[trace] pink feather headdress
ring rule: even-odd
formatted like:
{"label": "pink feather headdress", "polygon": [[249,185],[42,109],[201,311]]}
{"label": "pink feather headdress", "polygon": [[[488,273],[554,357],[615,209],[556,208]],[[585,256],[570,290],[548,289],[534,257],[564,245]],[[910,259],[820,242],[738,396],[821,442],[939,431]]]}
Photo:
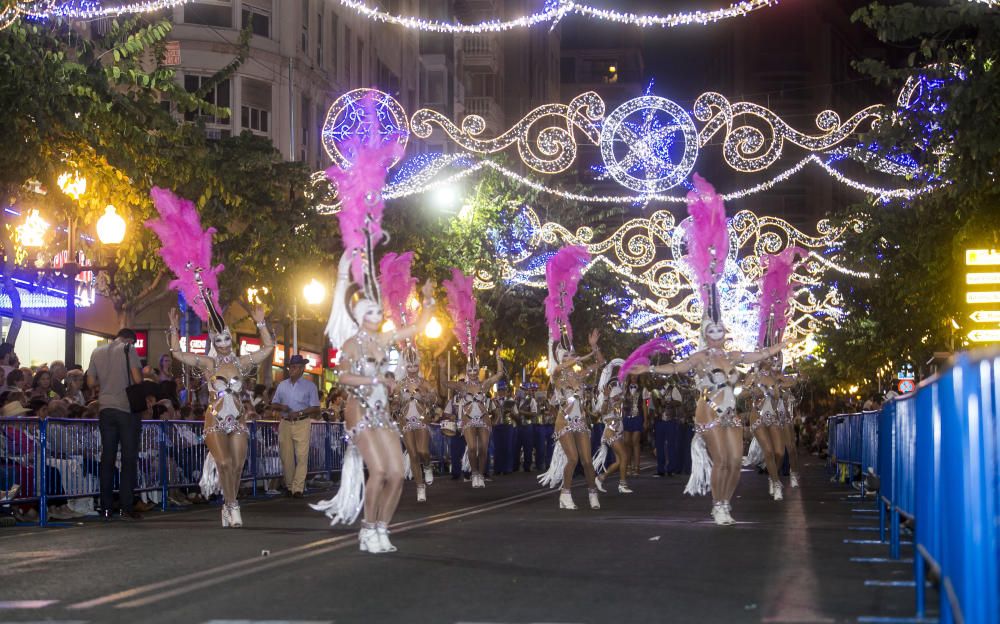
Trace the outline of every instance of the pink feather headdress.
{"label": "pink feather headdress", "polygon": [[396,327],[401,329],[410,323],[412,319],[406,318],[406,307],[410,295],[418,280],[410,275],[414,252],[410,251],[401,254],[391,253],[385,254],[379,263],[381,292],[383,300],[383,308]]}
{"label": "pink feather headdress", "polygon": [[694,189],[687,196],[688,210],[691,220],[685,231],[688,252],[687,259],[694,272],[703,306],[709,311],[712,285],[716,283],[723,273],[729,249],[729,237],[724,202],[715,191],[714,187],[696,173],[694,179]]}
{"label": "pink feather headdress", "polygon": [[765,271],[761,284],[759,300],[759,334],[758,345],[769,346],[780,342],[788,322],[787,315],[792,288],[790,279],[796,266],[796,258],[804,258],[808,255],[805,250],[799,247],[788,247],[778,254],[763,256],[762,261]]}
{"label": "pink feather headdress", "polygon": [[200,270],[204,289],[211,293],[212,304],[219,310],[218,291],[218,274],[224,269],[223,265],[212,266],[212,238],[216,228],[202,229],[199,215],[194,203],[164,188],[152,187],[150,195],[161,218],[147,220],[144,225],[154,231],[161,241],[160,255],[166,265],[178,278],[170,282],[169,287],[180,292],[202,321],[208,321],[210,316],[197,281],[195,271]]}
{"label": "pink feather headdress", "polygon": [[473,292],[473,277],[464,275],[459,269],[452,269],[452,279],[443,281],[443,286],[446,292],[448,300],[447,309],[453,321],[453,331],[461,349],[471,363],[475,359],[476,343],[481,323],[476,317],[476,302]]}
{"label": "pink feather headdress", "polygon": [[326,175],[336,186],[342,209],[337,213],[345,252],[351,253],[357,250],[365,253],[355,254],[352,261],[352,277],[357,284],[364,284],[364,254],[384,237],[381,225],[384,209],[384,201],[381,194],[389,168],[403,153],[404,145],[394,137],[385,142],[383,138],[373,96],[369,95],[359,101],[366,120],[371,120],[371,127],[366,136],[356,135],[339,147],[351,163],[346,169],[336,163],[325,171]]}
{"label": "pink feather headdress", "polygon": [[582,271],[590,259],[590,254],[584,246],[570,246],[559,249],[546,263],[546,279],[549,292],[545,299],[545,310],[549,331],[550,342],[558,342],[562,339],[564,331],[570,346],[572,343],[572,329],[568,318],[573,310],[573,299],[577,291],[579,282],[582,277]]}
{"label": "pink feather headdress", "polygon": [[650,360],[653,356],[664,353],[672,353],[674,349],[673,343],[668,339],[664,337],[658,337],[651,340],[640,346],[631,353],[619,369],[618,377],[620,384],[624,382],[631,370],[639,366],[645,366],[650,364]]}

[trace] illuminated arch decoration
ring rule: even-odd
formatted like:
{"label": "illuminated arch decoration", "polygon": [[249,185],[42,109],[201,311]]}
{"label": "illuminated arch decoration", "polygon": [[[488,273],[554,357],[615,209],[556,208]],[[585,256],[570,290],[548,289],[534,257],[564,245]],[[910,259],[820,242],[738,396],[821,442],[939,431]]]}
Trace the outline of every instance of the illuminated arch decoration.
{"label": "illuminated arch decoration", "polygon": [[[604,239],[595,239],[594,230],[585,226],[572,231],[557,222],[542,223],[533,209],[521,205],[515,220],[517,235],[498,247],[500,267],[496,274],[481,272],[475,276],[477,288],[489,289],[501,282],[545,288],[545,263],[554,250],[564,245],[584,245],[593,256],[586,270],[601,264],[620,277],[629,297],[606,301],[618,310],[621,321],[618,331],[675,333],[685,340],[696,344],[702,313],[690,268],[683,259],[686,254],[682,224],[667,210],[657,210],[648,217],[632,218]],[[755,350],[758,333],[757,300],[762,271],[760,256],[774,254],[790,246],[800,246],[811,253],[792,278],[795,285],[787,337],[807,338],[825,324],[840,322],[842,315],[840,294],[823,279],[831,272],[870,277],[839,265],[836,250],[844,235],[861,227],[856,222],[837,229],[825,220],[818,223],[816,235],[806,234],[780,218],[758,216],[748,211],[740,211],[730,219],[730,249],[720,289],[723,316],[737,349]],[[807,340],[786,354],[794,358],[806,354],[813,345]]]}
{"label": "illuminated arch decoration", "polygon": [[[743,188],[720,189],[723,199],[732,200],[766,191],[813,165],[839,182],[883,201],[911,198],[934,189],[939,182],[925,177],[914,159],[904,155],[890,160],[856,139],[859,132],[878,125],[899,109],[915,105],[934,85],[918,76],[907,81],[897,98],[896,108],[872,104],[843,120],[835,111],[822,111],[815,119],[816,130],[807,132],[792,127],[771,110],[752,102],[731,102],[716,91],[698,96],[690,113],[669,99],[647,94],[625,102],[608,114],[604,100],[594,92],[583,93],[566,104],[541,105],[502,133],[489,137],[483,117],[469,114],[458,125],[439,112],[420,108],[407,119],[402,105],[386,93],[372,89],[355,89],[334,101],[323,129],[323,145],[334,162],[345,162],[336,145],[353,132],[363,132],[368,124],[356,103],[369,93],[379,102],[379,120],[405,144],[409,133],[423,140],[440,131],[462,152],[455,154],[420,155],[415,162],[406,161],[383,192],[386,199],[399,199],[464,179],[488,167],[524,186],[577,201],[612,204],[684,203],[688,179],[704,149],[715,149],[710,143],[721,143],[722,160],[737,173],[770,176]],[[527,167],[541,177],[565,172],[575,164],[582,144],[598,147],[603,161],[598,176],[613,179],[623,187],[623,193],[610,195],[569,193],[547,185],[541,178],[517,173],[488,158],[512,148]],[[842,166],[848,162],[860,163],[897,181],[895,186],[883,187],[855,179]],[[801,159],[779,171],[776,166],[791,146],[805,152]],[[335,201],[323,203],[328,212],[336,211]]]}

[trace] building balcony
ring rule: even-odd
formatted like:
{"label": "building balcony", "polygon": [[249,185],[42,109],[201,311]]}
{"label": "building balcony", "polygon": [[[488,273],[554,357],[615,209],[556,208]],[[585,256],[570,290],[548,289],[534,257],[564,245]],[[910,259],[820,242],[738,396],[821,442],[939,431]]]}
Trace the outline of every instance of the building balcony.
{"label": "building balcony", "polygon": [[491,34],[489,35],[474,35],[463,37],[461,42],[462,62],[466,68],[487,68],[494,72],[498,71],[500,63],[500,53],[501,47],[497,37]]}

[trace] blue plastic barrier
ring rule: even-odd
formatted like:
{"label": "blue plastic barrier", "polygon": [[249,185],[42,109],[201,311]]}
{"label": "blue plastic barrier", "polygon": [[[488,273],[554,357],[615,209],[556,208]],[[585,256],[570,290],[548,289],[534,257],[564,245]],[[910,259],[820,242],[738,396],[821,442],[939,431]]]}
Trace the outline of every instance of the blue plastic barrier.
{"label": "blue plastic barrier", "polygon": [[[0,420],[0,490],[7,491],[15,483],[22,487],[12,504],[39,502],[39,525],[48,525],[47,508],[50,502],[68,499],[97,496],[99,492],[100,435],[97,420],[17,418]],[[136,491],[157,492],[163,509],[168,508],[168,491],[173,488],[197,486],[207,453],[203,438],[203,421],[143,421],[140,433]],[[277,421],[253,421],[248,423],[252,441],[241,479],[252,482],[252,495],[258,495],[258,481],[281,478],[282,472],[278,448]],[[308,474],[326,474],[328,478],[341,469],[345,444],[342,423],[313,422],[310,442]],[[118,473],[114,482],[117,489]]]}
{"label": "blue plastic barrier", "polygon": [[900,558],[900,522],[912,522],[914,530],[914,571],[916,614],[922,619],[926,608],[925,586],[929,571],[938,584],[940,622],[1000,623],[1000,407],[1000,357],[996,351],[959,354],[949,369],[921,383],[916,392],[889,402],[878,415],[843,415],[830,418],[831,454],[837,464],[854,463],[857,451],[852,436],[852,421],[861,422],[860,463],[866,465],[873,460],[880,484],[879,503],[882,541],[888,538],[891,557]]}
{"label": "blue plastic barrier", "polygon": [[[14,484],[21,484],[21,490],[12,503],[39,502],[40,526],[48,525],[47,508],[50,502],[99,495],[100,434],[97,420],[17,418],[0,420],[0,491],[7,491]],[[137,472],[137,491],[156,492],[162,508],[167,510],[169,489],[197,486],[208,451],[203,440],[203,421],[144,421],[141,428]],[[273,421],[250,421],[248,425],[252,439],[242,476],[244,482],[251,482],[251,496],[259,495],[259,482],[283,477],[278,441],[278,423]],[[312,476],[321,474],[330,479],[341,470],[346,446],[342,423],[313,422],[311,428],[307,473]],[[431,460],[443,471],[450,456],[448,440],[437,424],[429,425]],[[118,488],[118,473],[113,481]]]}

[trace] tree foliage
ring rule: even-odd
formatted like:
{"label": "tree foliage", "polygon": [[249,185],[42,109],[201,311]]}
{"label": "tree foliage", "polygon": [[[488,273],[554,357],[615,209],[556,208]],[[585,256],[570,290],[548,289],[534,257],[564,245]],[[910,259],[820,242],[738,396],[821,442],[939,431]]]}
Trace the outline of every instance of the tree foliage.
{"label": "tree foliage", "polygon": [[964,250],[970,247],[996,247],[1000,239],[1000,195],[995,178],[1000,166],[1000,78],[996,64],[1000,57],[1000,12],[978,3],[958,2],[946,7],[874,3],[856,13],[853,19],[872,29],[880,40],[902,55],[898,60],[864,59],[856,66],[882,83],[901,86],[907,78],[927,77],[931,82],[920,104],[899,110],[870,137],[883,156],[909,155],[924,168],[920,182],[933,184],[935,190],[907,202],[853,206],[838,215],[845,219],[860,218],[865,231],[848,242],[844,251],[874,279],[843,278],[839,284],[848,317],[840,329],[831,329],[821,340],[827,384],[851,381],[875,390],[878,380],[890,378],[903,363],[910,362],[920,369],[935,353],[963,346],[952,320],[964,327],[968,318],[962,298]]}

